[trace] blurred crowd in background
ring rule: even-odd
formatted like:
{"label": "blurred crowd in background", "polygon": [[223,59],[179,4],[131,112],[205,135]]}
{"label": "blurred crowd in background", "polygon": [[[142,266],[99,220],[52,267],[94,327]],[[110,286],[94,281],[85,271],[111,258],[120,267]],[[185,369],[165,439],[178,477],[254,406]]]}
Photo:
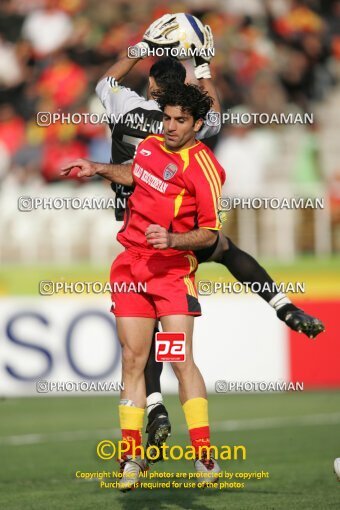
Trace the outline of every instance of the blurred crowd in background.
{"label": "blurred crowd in background", "polygon": [[[0,188],[32,186],[40,187],[60,180],[60,168],[63,163],[78,156],[108,163],[110,152],[110,140],[107,126],[98,124],[63,124],[58,122],[46,127],[37,126],[37,112],[98,112],[99,104],[94,92],[96,81],[127,47],[140,41],[147,26],[158,17],[168,12],[190,12],[211,26],[214,35],[216,55],[210,63],[224,111],[281,113],[286,112],[315,113],[314,124],[305,126],[249,125],[225,125],[216,139],[208,141],[228,173],[228,189],[236,195],[256,195],[271,182],[294,182],[299,190],[315,190],[325,186],[332,205],[332,221],[340,223],[340,168],[339,157],[340,0],[196,0],[188,1],[145,0],[138,2],[125,0],[2,0],[0,4]],[[153,61],[150,57],[138,63],[123,83],[140,93],[145,93],[148,71]],[[193,75],[190,64],[186,62],[189,77]],[[72,182],[77,186],[87,185],[82,182]]]}

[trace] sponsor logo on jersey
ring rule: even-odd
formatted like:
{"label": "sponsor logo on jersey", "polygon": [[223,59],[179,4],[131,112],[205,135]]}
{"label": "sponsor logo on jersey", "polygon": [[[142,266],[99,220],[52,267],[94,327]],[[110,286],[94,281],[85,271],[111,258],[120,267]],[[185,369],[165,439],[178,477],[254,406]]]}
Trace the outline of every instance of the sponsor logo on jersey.
{"label": "sponsor logo on jersey", "polygon": [[160,192],[165,193],[168,186],[168,184],[163,181],[146,170],[136,163],[134,167],[133,168],[133,173],[136,177],[140,178],[143,182]]}
{"label": "sponsor logo on jersey", "polygon": [[145,156],[149,156],[151,155],[151,151],[145,149],[141,149],[140,153]]}
{"label": "sponsor logo on jersey", "polygon": [[166,180],[170,180],[176,173],[178,169],[177,165],[173,164],[175,163],[169,163],[164,170],[163,174],[163,178]]}

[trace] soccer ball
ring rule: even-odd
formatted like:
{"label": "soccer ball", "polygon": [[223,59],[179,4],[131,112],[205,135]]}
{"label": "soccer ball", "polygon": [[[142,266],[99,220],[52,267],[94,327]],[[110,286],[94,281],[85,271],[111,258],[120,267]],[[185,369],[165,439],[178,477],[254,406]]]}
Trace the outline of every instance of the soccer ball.
{"label": "soccer ball", "polygon": [[340,481],[340,458],[336,458],[334,462],[334,471],[339,481]]}
{"label": "soccer ball", "polygon": [[168,34],[169,42],[174,41],[180,41],[172,50],[173,56],[180,60],[186,60],[192,58],[192,53],[188,51],[193,44],[199,51],[204,44],[204,27],[200,20],[188,13],[177,13],[175,16],[178,23],[178,28],[173,30]]}

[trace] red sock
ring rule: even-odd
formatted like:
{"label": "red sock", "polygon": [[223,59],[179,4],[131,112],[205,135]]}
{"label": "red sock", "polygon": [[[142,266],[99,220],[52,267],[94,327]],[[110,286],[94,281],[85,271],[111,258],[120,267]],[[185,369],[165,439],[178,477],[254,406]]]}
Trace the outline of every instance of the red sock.
{"label": "red sock", "polygon": [[[139,451],[136,447],[141,446],[142,440],[141,432],[138,430],[134,430],[122,429],[122,440],[127,442],[129,443],[129,447],[126,452],[125,450],[124,457],[127,455],[139,455]],[[125,445],[124,448],[125,449]]]}
{"label": "red sock", "polygon": [[199,447],[208,446],[209,448],[210,444],[210,431],[209,426],[205,426],[201,427],[195,428],[189,430],[190,438],[192,445],[195,449],[196,454],[200,456]]}

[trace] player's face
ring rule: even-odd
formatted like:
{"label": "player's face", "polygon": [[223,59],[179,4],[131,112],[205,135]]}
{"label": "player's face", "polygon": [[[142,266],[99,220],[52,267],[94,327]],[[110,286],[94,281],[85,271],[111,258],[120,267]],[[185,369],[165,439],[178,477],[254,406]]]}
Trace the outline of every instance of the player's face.
{"label": "player's face", "polygon": [[163,118],[165,143],[166,147],[175,151],[190,147],[195,144],[195,137],[201,126],[203,121],[201,120],[194,121],[193,117],[188,113],[183,111],[180,106],[166,106],[164,111]]}

